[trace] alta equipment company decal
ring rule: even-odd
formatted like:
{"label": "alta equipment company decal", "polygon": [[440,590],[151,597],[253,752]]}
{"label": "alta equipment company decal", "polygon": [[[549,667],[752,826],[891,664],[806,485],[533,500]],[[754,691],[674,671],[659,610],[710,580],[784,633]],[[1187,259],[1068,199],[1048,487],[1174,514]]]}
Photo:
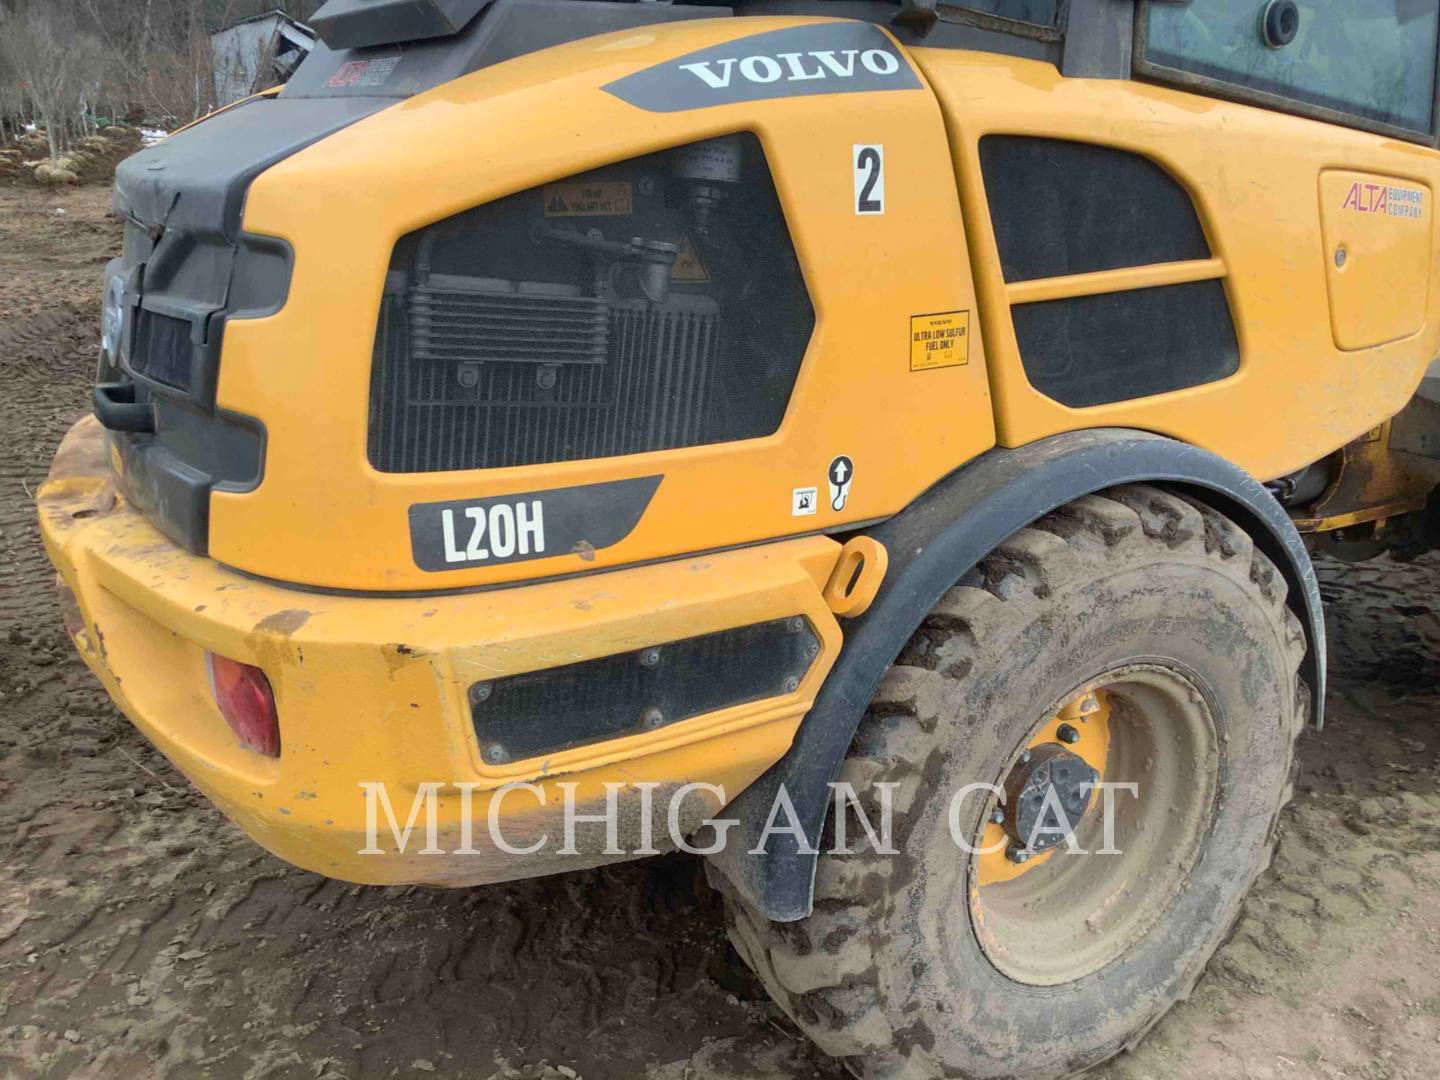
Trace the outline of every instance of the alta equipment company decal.
{"label": "alta equipment company decal", "polygon": [[602,89],[634,106],[652,112],[677,112],[726,104],[797,96],[920,89],[921,83],[910,64],[886,32],[868,23],[841,21],[773,30],[702,49],[609,83]]}
{"label": "alta equipment company decal", "polygon": [[1424,216],[1425,194],[1423,190],[1393,185],[1357,181],[1353,183],[1344,200],[1341,209],[1366,214],[1375,214],[1392,217],[1420,219]]}

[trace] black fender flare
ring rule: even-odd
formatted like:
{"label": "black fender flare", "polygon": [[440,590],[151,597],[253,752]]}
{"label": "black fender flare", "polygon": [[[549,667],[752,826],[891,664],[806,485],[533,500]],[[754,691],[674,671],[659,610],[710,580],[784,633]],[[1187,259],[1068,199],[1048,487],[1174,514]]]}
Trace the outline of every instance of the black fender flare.
{"label": "black fender flare", "polygon": [[[868,704],[891,663],[944,592],[1010,535],[1069,501],[1119,484],[1145,482],[1185,493],[1221,511],[1250,533],[1255,543],[1282,571],[1290,588],[1290,603],[1307,631],[1308,649],[1301,671],[1312,691],[1312,723],[1322,725],[1326,674],[1322,601],[1307,550],[1284,509],[1256,479],[1212,452],[1164,437],[1125,429],[1096,429],[1053,436],[1015,449],[995,448],[943,479],[902,511],[865,532],[885,545],[889,555],[888,573],[869,609],[846,625],[844,648],[786,755],[735,799],[722,816],[731,823],[724,847],[709,859],[750,904],[774,921],[795,921],[811,914],[817,854],[803,849],[818,849],[836,778]],[[772,832],[763,853],[755,853],[783,789],[808,842],[803,846],[792,832]],[[782,805],[777,827],[788,824]]]}

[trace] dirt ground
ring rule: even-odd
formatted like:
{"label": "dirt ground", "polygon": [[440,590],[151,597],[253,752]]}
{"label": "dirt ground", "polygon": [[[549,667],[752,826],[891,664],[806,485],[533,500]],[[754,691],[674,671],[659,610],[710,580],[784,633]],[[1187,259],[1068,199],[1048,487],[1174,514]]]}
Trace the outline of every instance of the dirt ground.
{"label": "dirt ground", "polygon": [[[254,847],[193,791],[111,706],[63,636],[30,498],[66,425],[85,410],[96,348],[100,268],[120,242],[105,191],[83,188],[58,194],[0,189],[0,737],[0,1074],[21,1077],[582,1077],[586,1080],[838,1080],[842,1072],[807,1045],[771,1005],[725,941],[720,912],[693,860],[676,857],[546,880],[466,891],[355,888],[287,867]],[[1440,558],[1413,565],[1320,566],[1330,611],[1334,678],[1327,731],[1303,739],[1303,776],[1274,869],[1263,879],[1236,934],[1196,990],[1136,1051],[1096,1073],[1107,1080],[1440,1077]]]}

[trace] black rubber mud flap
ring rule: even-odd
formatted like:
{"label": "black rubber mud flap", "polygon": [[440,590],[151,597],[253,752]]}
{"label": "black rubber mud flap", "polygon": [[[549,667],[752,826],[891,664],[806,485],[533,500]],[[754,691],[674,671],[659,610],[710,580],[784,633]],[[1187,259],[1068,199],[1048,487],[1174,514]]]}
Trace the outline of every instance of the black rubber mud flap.
{"label": "black rubber mud flap", "polygon": [[890,553],[890,569],[873,605],[846,626],[844,649],[786,756],[730,804],[724,816],[736,820],[722,852],[710,858],[748,902],[774,921],[796,921],[811,914],[816,855],[805,851],[792,833],[771,834],[764,854],[754,854],[782,785],[791,800],[811,850],[818,848],[831,797],[829,783],[835,779],[866,708],[891,663],[944,592],[1008,536],[1069,501],[1121,484],[1145,482],[1179,491],[1215,507],[1243,527],[1286,577],[1294,610],[1306,629],[1308,649],[1301,672],[1312,692],[1312,723],[1322,725],[1326,667],[1322,602],[1307,550],[1285,511],[1258,481],[1218,455],[1172,439],[1124,429],[1100,429],[1059,435],[1016,449],[994,449],[938,483],[901,513],[869,531]]}

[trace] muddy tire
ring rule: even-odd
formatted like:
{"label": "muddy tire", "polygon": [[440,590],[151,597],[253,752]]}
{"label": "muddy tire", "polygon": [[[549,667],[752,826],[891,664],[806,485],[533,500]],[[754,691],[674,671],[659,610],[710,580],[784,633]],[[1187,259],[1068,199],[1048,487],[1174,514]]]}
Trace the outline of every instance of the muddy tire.
{"label": "muddy tire", "polygon": [[[1011,537],[943,597],[892,667],[868,711],[842,771],[872,823],[879,821],[879,784],[893,784],[893,856],[875,850],[852,807],[844,823],[850,853],[820,856],[813,915],[797,923],[772,923],[746,905],[714,871],[711,880],[725,893],[730,939],[779,1004],[817,1044],[867,1080],[939,1078],[1054,1078],[1075,1074],[1134,1044],[1192,987],[1238,917],[1245,896],[1272,856],[1278,814],[1290,798],[1295,744],[1308,708],[1308,690],[1296,675],[1306,646],[1301,625],[1287,607],[1284,578],[1239,527],[1214,510],[1150,486],[1132,485],[1079,499]],[[1000,784],[1064,703],[1098,687],[1114,705],[1105,782],[1140,784],[1132,808],[1115,811],[1123,855],[1051,853],[1021,878],[982,887],[982,860],[962,849],[955,837],[982,839],[995,806],[983,793],[952,808],[952,796],[971,784]],[[837,824],[831,815],[824,849],[829,853]]]}

